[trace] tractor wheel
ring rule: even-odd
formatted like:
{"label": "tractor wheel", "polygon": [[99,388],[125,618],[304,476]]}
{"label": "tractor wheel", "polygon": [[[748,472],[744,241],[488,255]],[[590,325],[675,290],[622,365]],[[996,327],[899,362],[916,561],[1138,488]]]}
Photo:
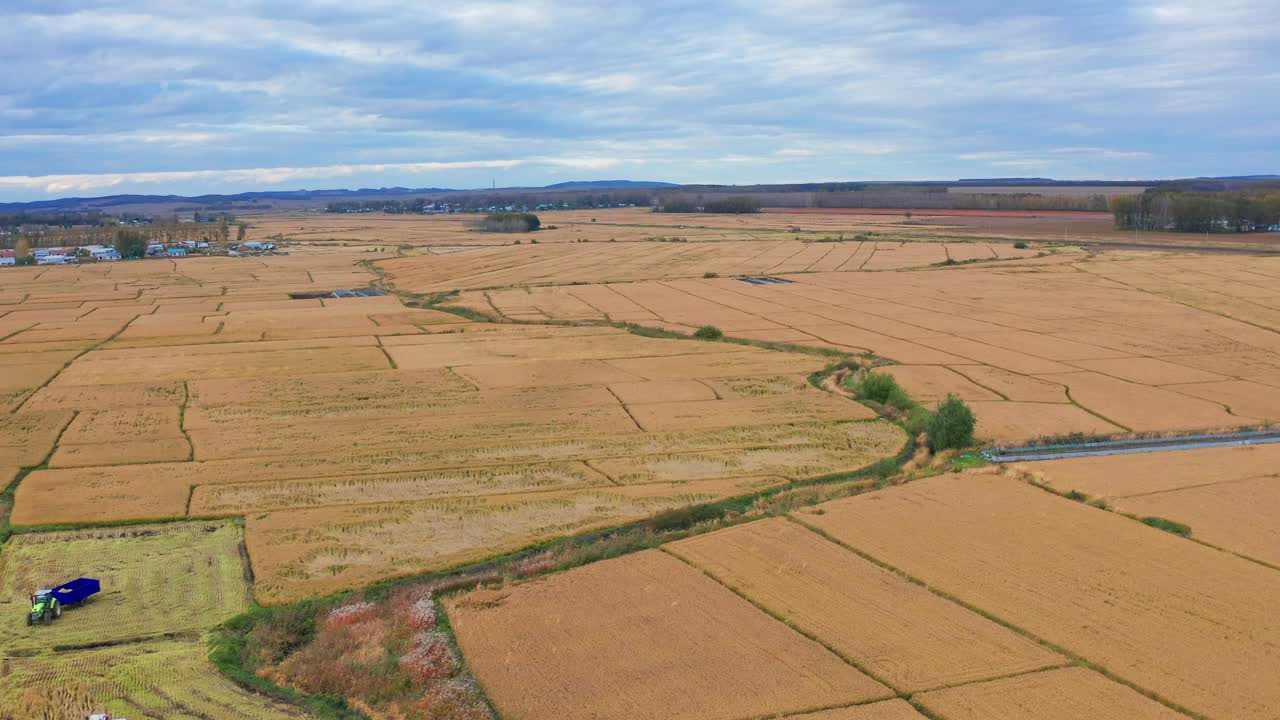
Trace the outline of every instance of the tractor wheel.
{"label": "tractor wheel", "polygon": [[53,619],[51,611],[46,610],[43,616],[43,620],[45,625],[50,625]]}
{"label": "tractor wheel", "polygon": [[62,612],[62,608],[61,603],[54,608],[54,618],[60,618]]}
{"label": "tractor wheel", "polygon": [[26,622],[27,626],[31,626],[33,623],[32,617],[30,613],[28,613],[26,617]]}

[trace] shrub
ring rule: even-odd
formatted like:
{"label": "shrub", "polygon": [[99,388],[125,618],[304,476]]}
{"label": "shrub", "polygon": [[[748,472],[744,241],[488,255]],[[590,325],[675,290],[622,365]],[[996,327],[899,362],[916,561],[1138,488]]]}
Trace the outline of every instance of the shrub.
{"label": "shrub", "polygon": [[703,278],[708,279],[719,278],[719,273],[709,271],[704,273]]}
{"label": "shrub", "polygon": [[694,337],[705,340],[720,340],[723,336],[723,332],[717,327],[708,325],[701,327],[694,333]]}
{"label": "shrub", "polygon": [[933,414],[924,407],[916,406],[910,410],[904,423],[907,431],[912,437],[917,436],[927,430],[929,424],[932,420]]}
{"label": "shrub", "polygon": [[870,373],[862,379],[855,391],[860,398],[872,400],[883,405],[891,406],[903,411],[908,411],[916,405],[899,385],[893,376],[882,373]]}
{"label": "shrub", "polygon": [[1187,525],[1159,517],[1146,517],[1141,519],[1141,522],[1151,527],[1175,534],[1184,537],[1190,537],[1191,533],[1191,528]]}
{"label": "shrub", "polygon": [[1020,240],[1021,241],[1017,241],[1012,245],[1016,249],[1028,249],[1028,243]]}
{"label": "shrub", "polygon": [[975,417],[970,408],[956,395],[948,395],[939,405],[937,410],[928,421],[927,428],[930,449],[934,451],[955,448],[962,448],[972,444],[975,424]]}
{"label": "shrub", "polygon": [[530,213],[491,213],[474,225],[478,229],[486,232],[517,233],[532,232],[541,228],[540,220],[536,214]]}
{"label": "shrub", "polygon": [[683,507],[665,511],[654,516],[647,525],[656,531],[666,531],[687,529],[699,523],[722,519],[724,515],[723,510],[715,505],[702,504]]}
{"label": "shrub", "polygon": [[858,386],[857,392],[861,397],[885,404],[893,392],[901,390],[893,376],[880,373],[870,373],[864,377]]}

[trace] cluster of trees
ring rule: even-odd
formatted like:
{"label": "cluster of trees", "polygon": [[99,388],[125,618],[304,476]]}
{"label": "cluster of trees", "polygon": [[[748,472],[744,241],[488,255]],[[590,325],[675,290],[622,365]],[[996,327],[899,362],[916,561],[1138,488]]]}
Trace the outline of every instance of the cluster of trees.
{"label": "cluster of trees", "polygon": [[[1044,211],[1079,211],[1106,212],[1109,208],[1106,194],[1054,193],[1047,187],[1045,193],[1031,192],[984,193],[948,192],[947,186],[869,186],[863,190],[781,191],[739,192],[732,194],[721,192],[665,192],[658,195],[655,205],[660,212],[755,212],[761,207],[798,208],[899,208]],[[757,210],[713,210],[709,208],[748,205],[748,200]]]}
{"label": "cluster of trees", "polygon": [[674,213],[692,213],[696,212],[732,214],[747,214],[760,212],[763,200],[758,196],[748,195],[726,196],[693,196],[673,194],[663,196],[655,208],[655,212]]}
{"label": "cluster of trees", "polygon": [[650,206],[653,201],[653,193],[646,189],[616,189],[618,190],[472,191],[404,198],[335,201],[326,204],[326,211],[331,213],[382,212],[393,214],[417,214],[444,209],[461,212],[481,212],[494,208],[544,209],[588,209],[630,206]]}
{"label": "cluster of trees", "polygon": [[104,224],[115,221],[97,211],[91,212],[51,212],[47,213],[33,212],[0,213],[0,228],[19,228],[25,226],[37,226],[69,228],[76,226]]}
{"label": "cluster of trees", "polygon": [[423,214],[432,202],[425,198],[419,197],[418,198],[356,201],[341,201],[331,202],[326,205],[326,212],[335,213],[368,212],[381,212],[391,214]]}
{"label": "cluster of trees", "polygon": [[1280,192],[1239,191],[1221,192],[1149,192],[1135,196],[1118,196],[1111,199],[1116,229],[1204,233],[1217,232],[1263,232],[1280,225]]}
{"label": "cluster of trees", "polygon": [[476,229],[486,232],[515,233],[533,232],[541,228],[540,218],[534,213],[491,213],[475,223]]}
{"label": "cluster of trees", "polygon": [[200,223],[182,223],[167,219],[150,225],[122,226],[116,224],[87,226],[76,226],[71,228],[26,226],[22,229],[0,237],[0,245],[15,248],[65,247],[91,245],[114,246],[126,257],[130,256],[119,245],[122,235],[145,238],[143,246],[147,243],[176,244],[184,241],[229,242],[233,232],[238,240],[244,240],[246,226],[243,222],[233,226],[224,219],[216,222]]}

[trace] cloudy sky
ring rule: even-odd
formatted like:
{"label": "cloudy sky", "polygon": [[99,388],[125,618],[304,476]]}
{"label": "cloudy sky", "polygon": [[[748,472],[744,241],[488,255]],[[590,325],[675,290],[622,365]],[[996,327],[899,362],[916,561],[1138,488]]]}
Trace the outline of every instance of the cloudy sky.
{"label": "cloudy sky", "polygon": [[729,183],[1020,176],[1123,179],[1280,172],[1280,3],[1275,0],[1146,0],[859,2],[808,0],[609,3],[564,1],[415,3],[402,0],[188,0],[0,2],[0,201],[128,192],[189,193],[333,187],[538,185],[574,179],[628,179]]}

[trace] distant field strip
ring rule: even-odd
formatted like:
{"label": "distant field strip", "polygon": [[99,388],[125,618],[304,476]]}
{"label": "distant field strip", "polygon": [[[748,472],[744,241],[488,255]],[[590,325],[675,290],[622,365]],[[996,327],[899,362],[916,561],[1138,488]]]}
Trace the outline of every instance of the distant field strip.
{"label": "distant field strip", "polygon": [[[1280,275],[1280,259],[1231,257],[1128,258],[1116,253],[1092,258],[1068,254],[978,267],[851,274],[826,268],[792,276],[790,284],[747,285],[731,278],[672,277],[588,285],[564,284],[548,287],[508,287],[462,293],[455,303],[514,319],[629,322],[688,332],[710,324],[735,337],[876,353],[902,364],[887,370],[916,398],[928,402],[954,392],[974,405],[979,421],[978,436],[991,441],[1027,440],[1038,436],[1231,428],[1280,419]],[[894,251],[900,253],[924,252],[933,245],[925,243]],[[390,267],[393,280],[413,264]],[[1250,282],[1224,282],[1245,273]],[[430,266],[446,277],[451,268]]]}
{"label": "distant field strip", "polygon": [[[1036,256],[1037,251],[1013,249],[1010,244],[966,243],[911,243],[880,241],[860,241],[813,243],[783,240],[700,243],[641,243],[545,244],[475,248],[442,256],[414,257],[382,261],[378,264],[395,278],[398,288],[419,292],[535,285],[560,285],[572,282],[610,283],[696,277],[712,271],[724,276],[908,268],[946,262],[950,258],[998,259]],[[589,307],[590,301],[578,300]]]}

